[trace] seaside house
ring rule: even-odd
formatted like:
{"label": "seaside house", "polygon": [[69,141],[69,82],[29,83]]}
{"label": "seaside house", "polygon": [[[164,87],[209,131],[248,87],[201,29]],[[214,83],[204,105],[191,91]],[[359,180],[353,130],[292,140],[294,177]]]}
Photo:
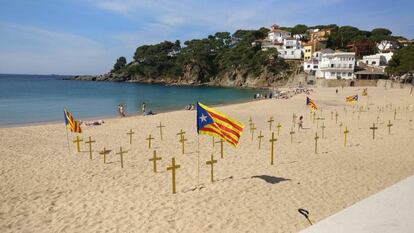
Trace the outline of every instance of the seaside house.
{"label": "seaside house", "polygon": [[354,73],[355,65],[355,52],[333,52],[328,50],[321,54],[320,62],[319,63],[318,68],[315,73],[316,78],[333,79],[355,79]]}
{"label": "seaside house", "polygon": [[308,60],[304,60],[303,64],[303,68],[304,72],[314,75],[319,68],[319,64],[322,58],[322,54],[332,53],[336,52],[334,50],[327,48],[329,49],[325,49],[312,53],[311,58]]}
{"label": "seaside house", "polygon": [[396,41],[392,41],[384,40],[378,43],[377,42],[377,47],[380,52],[385,52],[392,51],[399,48],[399,46],[397,42]]}
{"label": "seaside house", "polygon": [[399,39],[398,42],[401,46],[406,47],[410,45],[414,45],[414,40],[411,40]]}
{"label": "seaside house", "polygon": [[280,29],[278,25],[274,24],[268,34],[267,38],[261,41],[261,48],[264,52],[270,48],[275,48],[278,50],[278,54],[281,58],[286,59],[292,59],[296,60],[298,59],[302,59],[302,48],[301,41],[296,38],[292,37],[290,32]]}
{"label": "seaside house", "polygon": [[361,59],[362,63],[363,63],[368,66],[374,66],[378,67],[382,66],[386,66],[390,58],[387,61],[388,54],[391,54],[391,58],[392,57],[392,53],[390,53],[386,54],[387,56],[387,58],[384,54],[378,53],[380,54],[378,54],[363,56],[362,61]]}

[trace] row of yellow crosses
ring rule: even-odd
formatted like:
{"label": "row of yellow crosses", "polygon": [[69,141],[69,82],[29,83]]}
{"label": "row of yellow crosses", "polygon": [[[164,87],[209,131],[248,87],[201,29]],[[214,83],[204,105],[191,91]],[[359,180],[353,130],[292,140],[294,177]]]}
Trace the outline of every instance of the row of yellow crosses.
{"label": "row of yellow crosses", "polygon": [[[172,171],[172,192],[176,194],[176,181],[175,177],[176,173],[176,169],[180,168],[180,164],[176,164],[175,157],[173,157],[172,159],[171,166],[166,167],[167,171]],[[270,164],[274,166],[274,144],[277,140],[273,131],[269,141],[271,145],[270,152]],[[185,131],[181,130],[177,135],[181,144],[182,154],[185,152],[185,143],[187,140],[185,137]],[[153,163],[153,171],[157,173],[157,161],[162,160],[162,158],[157,156],[156,150],[154,150],[152,158],[148,160]],[[214,182],[214,164],[217,163],[212,154],[210,159],[205,163],[211,167],[211,181]],[[294,113],[292,117],[293,126],[289,132],[291,144],[293,144],[293,136],[295,133],[294,129],[296,126],[297,115]],[[319,128],[319,121],[326,119],[320,116],[316,117],[316,112],[311,111],[310,114],[314,124],[316,120],[316,127]],[[126,151],[120,146],[119,152],[115,153],[120,156],[121,168],[124,168],[123,155],[129,151]],[[251,117],[249,122],[251,136],[251,140],[254,141],[254,133],[256,128]],[[92,159],[92,143],[96,142],[89,135],[88,141],[84,142],[89,145],[89,151],[90,159]],[[220,143],[220,150],[221,158],[224,158],[223,148],[224,140],[221,139],[215,143],[213,136],[213,148],[216,143]],[[104,147],[102,151],[98,152],[103,156],[104,163],[106,163],[106,155],[112,152]],[[78,135],[73,142],[76,143],[77,151],[80,152],[80,144],[83,140]],[[318,141],[319,137],[317,131],[314,138],[315,142],[315,154],[318,154]],[[347,134],[350,132],[346,126],[343,132],[344,136],[344,146],[347,146]],[[150,134],[146,139],[148,142],[148,148],[151,149],[152,145],[151,143],[155,138]],[[261,130],[258,136],[258,148],[261,149],[262,138],[263,138],[262,132]],[[132,144],[132,135],[136,133],[131,129],[126,133],[129,137],[129,143]],[[156,127],[160,129],[160,137],[163,141],[163,128],[167,126],[160,124]],[[373,139],[375,139],[375,130],[379,130],[378,129],[374,122],[372,127],[370,127],[373,133]],[[274,120],[271,116],[268,121],[269,125],[269,129],[271,132]],[[276,127],[278,137],[280,134],[280,129],[282,126],[279,121]],[[393,125],[390,120],[387,125],[389,135],[391,132],[391,128]],[[323,122],[321,127],[322,133],[322,138],[324,138],[324,129],[326,128]],[[335,123],[338,124],[338,113],[336,110],[335,115]],[[342,122],[339,123],[339,132],[342,133]],[[331,120],[333,120],[334,112],[331,110]],[[383,109],[379,107],[378,112],[383,111]],[[396,119],[396,108],[394,114],[394,119]],[[347,110],[344,108],[345,116]]]}

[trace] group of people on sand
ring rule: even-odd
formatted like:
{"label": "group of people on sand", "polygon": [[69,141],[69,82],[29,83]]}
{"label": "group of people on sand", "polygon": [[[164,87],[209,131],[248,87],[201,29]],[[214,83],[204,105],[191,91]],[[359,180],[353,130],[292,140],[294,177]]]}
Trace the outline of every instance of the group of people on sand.
{"label": "group of people on sand", "polygon": [[195,105],[193,104],[189,104],[185,106],[185,110],[195,110]]}
{"label": "group of people on sand", "polygon": [[273,98],[273,93],[271,92],[267,93],[263,94],[259,93],[254,94],[254,99],[265,99],[269,98],[269,99]]}
{"label": "group of people on sand", "polygon": [[[150,109],[147,113],[146,108],[146,103],[144,102],[142,102],[141,107],[142,114],[145,116],[148,115],[155,115],[156,113],[151,110]],[[118,112],[121,117],[126,117],[125,104],[119,104],[118,107]]]}

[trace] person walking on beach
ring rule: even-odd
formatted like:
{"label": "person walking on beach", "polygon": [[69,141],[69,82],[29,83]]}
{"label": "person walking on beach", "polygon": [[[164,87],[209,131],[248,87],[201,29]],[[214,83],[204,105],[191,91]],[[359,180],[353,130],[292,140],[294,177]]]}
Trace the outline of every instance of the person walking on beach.
{"label": "person walking on beach", "polygon": [[301,129],[303,129],[303,116],[300,116],[298,123],[298,130]]}

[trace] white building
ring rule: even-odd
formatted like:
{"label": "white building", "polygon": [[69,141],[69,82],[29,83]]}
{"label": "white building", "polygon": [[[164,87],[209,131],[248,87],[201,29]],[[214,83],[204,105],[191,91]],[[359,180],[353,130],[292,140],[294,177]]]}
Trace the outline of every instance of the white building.
{"label": "white building", "polygon": [[268,33],[268,40],[272,42],[282,43],[285,38],[291,37],[291,33],[287,31],[280,29],[278,25],[275,24],[271,26],[271,30]]}
{"label": "white building", "polygon": [[397,49],[399,48],[398,43],[394,41],[390,41],[384,40],[385,41],[380,41],[382,42],[377,43],[377,47],[381,52],[386,51]]}
{"label": "white building", "polygon": [[354,79],[355,57],[355,52],[336,52],[334,53],[324,53],[322,54],[318,69],[315,74],[317,78],[334,79]]}
{"label": "white building", "polygon": [[302,49],[301,42],[298,40],[294,38],[290,37],[291,38],[285,38],[283,41],[283,46],[280,46],[282,47],[278,49],[279,56],[285,59],[301,59],[302,57]]}
{"label": "white building", "polygon": [[387,62],[385,57],[379,54],[375,54],[373,55],[363,56],[362,62],[366,65],[371,66],[385,66]]}
{"label": "white building", "polygon": [[322,59],[322,55],[325,54],[330,54],[335,53],[335,51],[331,49],[324,49],[313,53],[311,59],[307,61],[304,61],[303,66],[303,70],[307,73],[314,73],[318,71],[319,69],[319,63]]}
{"label": "white building", "polygon": [[261,41],[261,46],[262,50],[266,51],[270,48],[276,48],[280,57],[284,59],[302,59],[302,47],[301,42],[297,38],[291,37],[291,33],[287,31],[280,29],[278,25],[273,25],[269,31],[268,36],[265,40]]}

